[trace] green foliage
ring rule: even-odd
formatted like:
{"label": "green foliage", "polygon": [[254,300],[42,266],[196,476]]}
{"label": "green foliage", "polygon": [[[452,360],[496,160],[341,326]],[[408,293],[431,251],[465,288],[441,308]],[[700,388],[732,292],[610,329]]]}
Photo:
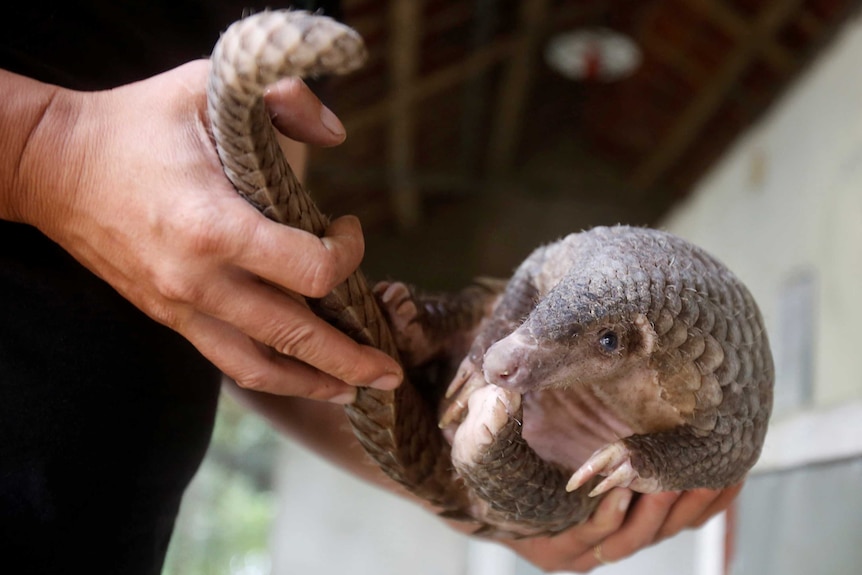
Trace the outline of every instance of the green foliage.
{"label": "green foliage", "polygon": [[245,411],[228,397],[223,394],[210,448],[200,470],[185,495],[162,575],[261,575],[269,572],[268,536],[275,512],[274,497],[272,490],[272,465],[278,444],[276,434],[258,417]]}

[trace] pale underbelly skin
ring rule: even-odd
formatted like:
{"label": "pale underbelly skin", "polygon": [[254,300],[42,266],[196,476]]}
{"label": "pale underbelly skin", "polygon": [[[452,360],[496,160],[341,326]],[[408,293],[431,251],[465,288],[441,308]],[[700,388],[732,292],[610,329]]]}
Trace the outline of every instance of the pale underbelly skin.
{"label": "pale underbelly skin", "polygon": [[577,387],[569,390],[547,390],[527,393],[522,397],[523,413],[523,438],[543,459],[573,471],[579,467],[596,451],[602,447],[633,434],[632,428],[618,418],[614,412],[604,406],[587,391]]}

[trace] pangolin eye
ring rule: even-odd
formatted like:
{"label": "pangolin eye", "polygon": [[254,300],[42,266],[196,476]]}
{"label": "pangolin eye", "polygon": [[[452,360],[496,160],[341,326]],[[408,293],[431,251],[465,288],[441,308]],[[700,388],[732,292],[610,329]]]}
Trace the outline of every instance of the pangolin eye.
{"label": "pangolin eye", "polygon": [[619,339],[616,333],[612,331],[607,331],[602,334],[599,339],[599,343],[603,351],[608,352],[613,352],[617,350],[619,346]]}

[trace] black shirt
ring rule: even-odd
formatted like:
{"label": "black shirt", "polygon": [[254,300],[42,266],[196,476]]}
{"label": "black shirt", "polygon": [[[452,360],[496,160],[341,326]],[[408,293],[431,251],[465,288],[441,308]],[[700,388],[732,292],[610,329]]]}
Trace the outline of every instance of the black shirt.
{"label": "black shirt", "polygon": [[[209,441],[217,403],[220,375],[183,337],[149,319],[33,227],[0,221],[0,552],[7,567],[10,559],[22,567],[16,573],[63,573],[80,569],[102,573],[159,573],[183,492],[199,465]],[[41,1],[26,0],[5,6],[0,21],[0,67],[50,83],[81,90],[109,88],[147,77],[209,54],[220,32],[246,11],[278,6],[278,2],[178,0],[167,2],[145,0]]]}

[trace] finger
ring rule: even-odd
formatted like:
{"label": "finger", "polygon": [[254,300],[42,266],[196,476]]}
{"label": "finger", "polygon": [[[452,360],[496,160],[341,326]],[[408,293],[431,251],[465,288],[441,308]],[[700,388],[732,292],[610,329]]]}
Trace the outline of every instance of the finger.
{"label": "finger", "polygon": [[515,551],[545,571],[584,571],[595,567],[597,563],[592,552],[594,545],[618,530],[623,523],[633,495],[629,489],[618,488],[611,491],[602,500],[589,519],[583,523],[551,537],[542,537],[509,542],[508,545]]}
{"label": "finger", "polygon": [[323,297],[348,277],[359,265],[364,254],[364,240],[359,220],[352,216],[345,216],[332,221],[323,239],[309,233],[262,218],[254,214],[255,219],[249,226],[252,231],[234,257],[233,263],[277,285],[310,297]]}
{"label": "finger", "polygon": [[279,354],[259,344],[223,322],[202,314],[195,314],[185,335],[201,353],[221,369],[224,374],[235,381],[240,387],[279,395],[287,395],[342,404],[350,403],[356,398],[356,388],[348,385],[303,363]]}
{"label": "finger", "polygon": [[623,488],[614,488],[601,502],[588,521],[584,525],[585,530],[583,536],[591,547],[596,543],[603,540],[610,535],[618,531],[624,521],[633,497],[633,491]]}
{"label": "finger", "polygon": [[661,539],[674,535],[685,528],[691,526],[694,521],[702,516],[711,503],[717,498],[719,492],[707,490],[695,490],[686,493],[677,501],[662,528],[657,535]]}
{"label": "finger", "polygon": [[[653,494],[640,495],[620,529],[610,535],[601,542],[601,556],[605,562],[616,562],[657,541],[657,535],[674,504],[681,495],[677,492],[665,492]],[[602,563],[592,554],[588,557],[582,557],[590,569]]]}
{"label": "finger", "polygon": [[[217,318],[252,338],[284,355],[297,359],[350,385],[369,386],[381,389],[394,389],[401,381],[401,369],[396,361],[381,351],[358,343],[321,319],[303,304],[277,289],[238,272],[233,274],[224,274],[208,285],[207,291],[198,296],[197,303],[199,311]],[[246,387],[245,378],[241,378],[237,383]]]}
{"label": "finger", "polygon": [[587,522],[566,532],[577,538],[577,543],[570,546],[570,556],[564,563],[550,565],[550,569],[557,570],[563,569],[578,572],[586,572],[603,563],[598,560],[595,550],[597,545],[602,544],[602,556],[605,562],[611,562],[614,558],[606,556],[603,541],[618,531],[624,523],[633,498],[633,491],[623,488],[615,488],[604,498]]}
{"label": "finger", "polygon": [[738,484],[722,490],[720,494],[704,511],[699,518],[695,519],[691,526],[696,528],[701,526],[718,513],[726,510],[740,493],[744,486],[744,481]]}
{"label": "finger", "polygon": [[685,492],[675,504],[658,534],[660,540],[674,535],[686,528],[696,528],[701,526],[713,516],[726,509],[742,489],[743,482],[734,486],[721,490],[697,489]]}
{"label": "finger", "polygon": [[275,127],[281,132],[292,139],[319,146],[332,146],[342,143],[346,137],[345,128],[336,115],[319,100],[300,78],[286,78],[269,87],[265,95],[265,101]]}

